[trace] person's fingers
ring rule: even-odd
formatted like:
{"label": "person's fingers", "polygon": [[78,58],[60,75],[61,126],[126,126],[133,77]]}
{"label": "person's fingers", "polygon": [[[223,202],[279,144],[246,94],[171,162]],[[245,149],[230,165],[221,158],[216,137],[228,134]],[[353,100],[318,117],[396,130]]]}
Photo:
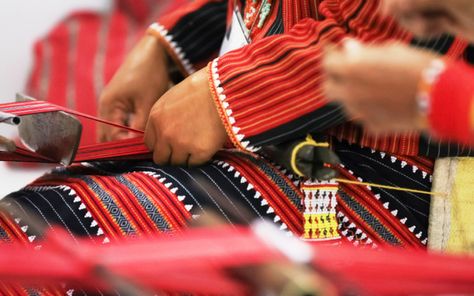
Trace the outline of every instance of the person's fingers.
{"label": "person's fingers", "polygon": [[159,165],[166,165],[170,164],[170,161],[173,153],[172,148],[167,142],[157,140],[159,141],[156,141],[154,146],[153,149],[153,162]]}
{"label": "person's fingers", "polygon": [[130,121],[129,123],[131,128],[142,131],[144,131],[146,127],[146,125],[148,118],[148,112],[146,112],[142,110],[137,110],[135,113],[130,116]]}
{"label": "person's fingers", "polygon": [[199,156],[191,154],[188,160],[187,165],[190,167],[199,166],[204,164],[208,162],[211,158],[211,156]]}
{"label": "person's fingers", "polygon": [[150,116],[147,124],[145,132],[144,139],[145,144],[149,150],[153,152],[153,161],[157,164],[162,165],[166,165],[170,163],[171,157],[173,152],[169,142],[163,137],[161,137],[160,132],[155,125],[155,116]]}
{"label": "person's fingers", "polygon": [[398,11],[397,10],[397,5],[399,0],[383,0],[381,3],[381,13],[384,15],[396,15]]}
{"label": "person's fingers", "polygon": [[188,166],[189,158],[190,160],[190,155],[184,147],[178,147],[174,146],[170,157],[170,165],[177,166]]}
{"label": "person's fingers", "polygon": [[14,152],[16,149],[16,147],[15,142],[2,136],[0,136],[0,152]]}
{"label": "person's fingers", "polygon": [[440,10],[445,8],[449,5],[449,1],[445,1],[423,0],[395,0],[393,5],[397,8],[398,13],[404,14],[413,13],[418,13],[424,11]]}
{"label": "person's fingers", "polygon": [[[100,99],[99,108],[99,114],[100,118],[119,124],[124,125],[128,125],[129,117],[132,110],[126,103],[126,99],[104,95],[104,97]],[[106,124],[100,124],[98,127],[98,140],[101,142],[119,139],[126,137],[126,131]]]}
{"label": "person's fingers", "polygon": [[[98,137],[101,142],[117,140],[127,138],[127,131],[123,129],[105,124],[101,123],[99,127],[99,132]],[[126,126],[128,125],[128,114],[121,113],[123,114],[116,114],[116,116],[109,118],[103,118],[114,123]]]}
{"label": "person's fingers", "polygon": [[147,147],[152,152],[156,141],[156,136],[154,124],[151,120],[149,120],[146,127],[144,137],[144,142]]}
{"label": "person's fingers", "polygon": [[365,118],[365,114],[364,109],[359,108],[359,105],[355,104],[344,104],[344,111],[347,116],[348,119],[352,121],[353,120],[357,120],[360,118]]}
{"label": "person's fingers", "polygon": [[324,92],[327,98],[333,101],[342,101],[346,99],[347,99],[346,92],[346,85],[343,81],[331,78],[327,78],[329,79],[326,79],[323,86]]}
{"label": "person's fingers", "polygon": [[144,131],[146,127],[147,123],[154,101],[142,99],[143,100],[136,100],[136,105],[134,109],[134,113],[130,118],[130,127],[134,129]]}
{"label": "person's fingers", "polygon": [[363,44],[353,39],[348,38],[343,41],[339,47],[332,46],[328,47],[324,50],[324,58],[322,64],[326,75],[331,78],[337,80],[342,80],[353,74],[353,70],[356,69],[366,55],[364,55],[366,48]]}
{"label": "person's fingers", "polygon": [[424,37],[431,37],[443,34],[448,32],[449,28],[448,24],[448,20],[445,18],[427,18],[420,16],[415,16],[411,18],[407,18],[402,21],[404,25],[412,31],[416,35]]}
{"label": "person's fingers", "polygon": [[340,79],[344,76],[344,65],[345,57],[343,52],[341,48],[334,46],[330,45],[325,47],[324,52],[324,57],[322,62],[322,66],[326,76],[331,79],[337,80]]}

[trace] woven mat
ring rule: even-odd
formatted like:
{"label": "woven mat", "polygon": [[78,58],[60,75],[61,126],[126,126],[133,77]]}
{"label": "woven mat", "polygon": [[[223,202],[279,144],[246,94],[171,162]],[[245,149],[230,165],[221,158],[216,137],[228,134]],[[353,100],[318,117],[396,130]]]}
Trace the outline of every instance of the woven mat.
{"label": "woven mat", "polygon": [[429,249],[455,253],[469,253],[474,254],[474,158],[448,158],[441,159],[436,162],[433,186],[433,192],[446,192],[449,196],[435,196],[432,200],[429,231]]}

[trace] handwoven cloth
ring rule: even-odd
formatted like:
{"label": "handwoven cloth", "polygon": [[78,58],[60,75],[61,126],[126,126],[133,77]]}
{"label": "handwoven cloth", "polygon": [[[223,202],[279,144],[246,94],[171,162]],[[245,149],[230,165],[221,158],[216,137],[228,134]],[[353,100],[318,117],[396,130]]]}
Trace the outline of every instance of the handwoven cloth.
{"label": "handwoven cloth", "polygon": [[474,159],[470,158],[446,158],[441,159],[436,162],[433,187],[433,191],[440,192],[447,192],[449,196],[436,196],[432,198],[429,231],[429,249],[458,253],[474,253],[474,215],[472,215],[474,208]]}

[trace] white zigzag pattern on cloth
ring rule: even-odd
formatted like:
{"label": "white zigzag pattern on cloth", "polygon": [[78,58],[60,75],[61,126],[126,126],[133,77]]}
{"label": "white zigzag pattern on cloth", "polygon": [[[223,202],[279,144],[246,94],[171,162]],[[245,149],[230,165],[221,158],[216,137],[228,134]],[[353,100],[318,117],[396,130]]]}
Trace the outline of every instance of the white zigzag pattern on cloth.
{"label": "white zigzag pattern on cloth", "polygon": [[211,73],[212,77],[219,100],[218,100],[226,114],[227,120],[232,128],[232,132],[242,148],[251,152],[255,152],[260,150],[262,148],[251,146],[248,141],[244,141],[245,137],[246,136],[239,132],[242,130],[236,124],[236,119],[232,116],[233,112],[228,102],[227,103],[227,98],[224,93],[224,89],[222,88],[217,66],[218,62],[218,57],[211,62]]}
{"label": "white zigzag pattern on cloth", "polygon": [[79,204],[78,209],[81,211],[87,210],[84,215],[84,218],[88,218],[92,219],[90,226],[92,228],[98,227],[97,231],[96,235],[99,237],[104,236],[103,242],[101,243],[106,244],[110,242],[110,240],[105,234],[103,230],[100,226],[98,226],[98,222],[94,219],[93,219],[92,215],[86,208],[85,204],[83,203],[81,198],[78,195],[75,190],[70,187],[65,185],[63,185],[59,186],[59,190],[60,189],[67,193],[72,199],[73,197],[73,203],[75,204]]}
{"label": "white zigzag pattern on cloth", "polygon": [[[262,194],[254,188],[254,186],[250,183],[248,181],[245,177],[241,176],[240,172],[237,171],[233,166],[226,162],[221,160],[215,160],[213,163],[225,169],[230,173],[234,172],[233,177],[239,180],[241,184],[247,184],[247,191],[254,191],[254,199],[261,199],[260,206],[266,209],[266,213],[271,214],[275,212],[273,208],[269,205],[266,199],[262,198]],[[293,236],[293,232],[289,231],[287,225],[281,221],[281,219],[277,214],[273,219],[274,223],[279,225],[280,230],[284,231],[288,236]]]}
{"label": "white zigzag pattern on cloth", "polygon": [[181,47],[179,47],[177,43],[173,41],[173,37],[165,27],[157,23],[153,23],[149,28],[153,30],[157,33],[161,35],[168,43],[175,54],[179,59],[181,63],[187,72],[190,74],[194,73],[195,71],[194,67],[186,57],[184,52]]}
{"label": "white zigzag pattern on cloth", "polygon": [[[189,212],[191,212],[193,205],[191,204],[187,204],[185,203],[186,197],[185,195],[180,195],[178,192],[178,187],[174,186],[174,184],[161,175],[155,172],[147,171],[142,172],[142,173],[150,176],[156,179],[167,188],[171,192],[175,195],[177,196],[178,200],[184,204],[185,209]],[[199,215],[191,215],[194,219],[199,217]]]}
{"label": "white zigzag pattern on cloth", "polygon": [[[389,202],[385,202],[382,206],[386,209],[403,224],[405,225],[408,219],[409,218],[405,217],[402,218],[398,216],[398,209],[394,208],[395,209],[390,209],[390,204]],[[419,230],[419,232],[414,235],[419,239],[423,236],[423,232]],[[414,225],[408,228],[410,232],[414,233],[416,230],[416,226]],[[373,193],[375,197],[378,200],[380,200],[380,194],[375,194],[371,191],[372,195]],[[363,178],[358,177],[357,178],[360,182],[364,182]],[[353,172],[354,171],[349,170],[348,171],[351,175],[355,176]],[[428,243],[427,242],[427,239],[420,241],[424,244]],[[391,159],[396,158],[394,159],[396,160],[391,162],[400,161],[397,158],[392,156],[394,158]],[[370,190],[371,190],[370,186],[365,186]]]}
{"label": "white zigzag pattern on cloth", "polygon": [[[349,233],[348,229],[342,230],[342,225],[343,224],[339,223],[338,228],[341,233],[345,237],[355,246],[361,245],[360,244],[360,240],[365,240],[365,245],[369,245],[373,248],[379,247],[377,245],[377,244],[372,241],[367,235],[364,231],[357,227],[355,223],[351,222],[351,224],[347,227],[350,228],[355,228],[355,235],[360,235],[360,239],[355,239],[354,235],[348,235]],[[347,223],[351,220],[341,212],[337,212],[337,218],[341,220],[343,223]]]}

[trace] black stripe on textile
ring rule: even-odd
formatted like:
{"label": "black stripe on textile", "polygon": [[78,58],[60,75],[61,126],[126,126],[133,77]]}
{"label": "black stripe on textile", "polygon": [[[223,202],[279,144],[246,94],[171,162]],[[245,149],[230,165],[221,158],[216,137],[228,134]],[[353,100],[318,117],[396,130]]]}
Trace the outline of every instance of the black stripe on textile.
{"label": "black stripe on textile", "polygon": [[246,159],[252,163],[256,166],[273,182],[295,207],[301,212],[303,212],[303,206],[301,202],[301,199],[297,192],[294,191],[290,183],[281,176],[282,172],[272,167],[265,161],[259,157],[255,157],[246,153],[239,153],[237,154],[241,157]]}
{"label": "black stripe on textile", "polygon": [[193,64],[206,59],[214,53],[218,51],[221,45],[223,39],[218,36],[224,36],[226,28],[227,0],[220,2],[211,2],[206,4],[201,8],[183,17],[169,32],[173,39],[185,52],[186,58]]}
{"label": "black stripe on textile", "polygon": [[283,3],[280,1],[278,4],[278,13],[276,17],[275,21],[272,25],[268,31],[265,35],[265,37],[275,35],[282,34],[284,31],[284,26],[282,14],[282,9]]}
{"label": "black stripe on textile", "polygon": [[303,137],[305,137],[307,133],[315,133],[322,132],[331,127],[346,122],[346,117],[342,108],[336,104],[328,104],[312,112],[272,129],[254,136],[248,137],[246,139],[255,146],[263,146],[271,144],[278,144]]}
{"label": "black stripe on textile", "polygon": [[474,147],[471,147],[454,142],[444,142],[440,143],[439,141],[432,137],[427,135],[421,135],[419,142],[419,154],[424,156],[437,158],[444,157],[452,157],[457,156],[461,157],[474,156]]}
{"label": "black stripe on textile", "polygon": [[[52,226],[57,225],[65,228],[68,233],[79,236],[83,236],[91,238],[95,237],[98,230],[98,226],[91,226],[93,219],[92,217],[85,217],[87,209],[79,210],[79,204],[74,202],[74,197],[69,195],[67,191],[55,188],[49,189],[38,189],[34,191],[26,189],[11,194],[1,201],[2,203],[11,204],[10,207],[14,207],[28,215],[33,215],[39,220],[43,222],[48,226]],[[29,236],[33,235],[37,236],[40,234],[32,232],[31,226],[25,233]],[[19,226],[25,226],[21,224]]]}
{"label": "black stripe on textile", "polygon": [[340,190],[338,193],[339,198],[339,202],[343,202],[358,215],[361,219],[385,241],[392,245],[400,245],[400,241],[378,220],[376,219],[374,215],[363,206],[359,203],[358,199],[351,196]]}
{"label": "black stripe on textile", "polygon": [[[151,162],[139,161],[141,162],[125,162],[109,163],[105,165],[98,163],[93,165],[99,165],[102,170],[107,170],[112,173],[117,174],[122,174],[128,172],[152,172],[158,174],[162,177],[166,178],[166,182],[171,182],[174,187],[178,188],[177,194],[185,196],[184,204],[194,206],[190,213],[197,216],[208,210],[212,210],[231,223],[242,223],[242,216],[239,212],[239,209],[244,208],[253,219],[261,217],[273,220],[275,213],[266,214],[267,207],[261,207],[261,199],[255,199],[255,189],[248,189],[248,182],[242,182],[240,173],[236,177],[236,169],[231,171],[216,164],[208,164],[198,167],[185,168],[168,166],[159,166]],[[227,208],[223,203],[227,204]]]}
{"label": "black stripe on textile", "polygon": [[423,48],[431,50],[441,54],[445,54],[448,52],[452,45],[455,39],[454,37],[447,35],[443,35],[437,38],[427,39],[419,39],[415,38],[409,43],[412,45],[421,48]]}
{"label": "black stripe on textile", "polygon": [[463,57],[466,62],[470,64],[474,64],[474,45],[472,44],[470,44],[466,49]]}
{"label": "black stripe on textile", "polygon": [[[423,176],[422,171],[418,169],[414,172],[413,167],[408,164],[402,165],[402,161],[387,153],[380,152],[367,148],[362,148],[357,145],[351,145],[344,142],[340,142],[334,139],[333,144],[333,148],[341,160],[347,170],[351,170],[355,176],[359,177],[366,182],[425,191],[431,191],[431,181],[429,175]],[[421,240],[427,237],[428,223],[428,217],[430,210],[430,196],[425,194],[389,190],[372,187],[371,190],[374,194],[379,194],[381,204],[389,203],[389,207],[388,212],[395,210],[398,211],[397,217],[400,219],[407,218],[406,227],[416,226],[416,234],[421,230],[423,233]]]}

